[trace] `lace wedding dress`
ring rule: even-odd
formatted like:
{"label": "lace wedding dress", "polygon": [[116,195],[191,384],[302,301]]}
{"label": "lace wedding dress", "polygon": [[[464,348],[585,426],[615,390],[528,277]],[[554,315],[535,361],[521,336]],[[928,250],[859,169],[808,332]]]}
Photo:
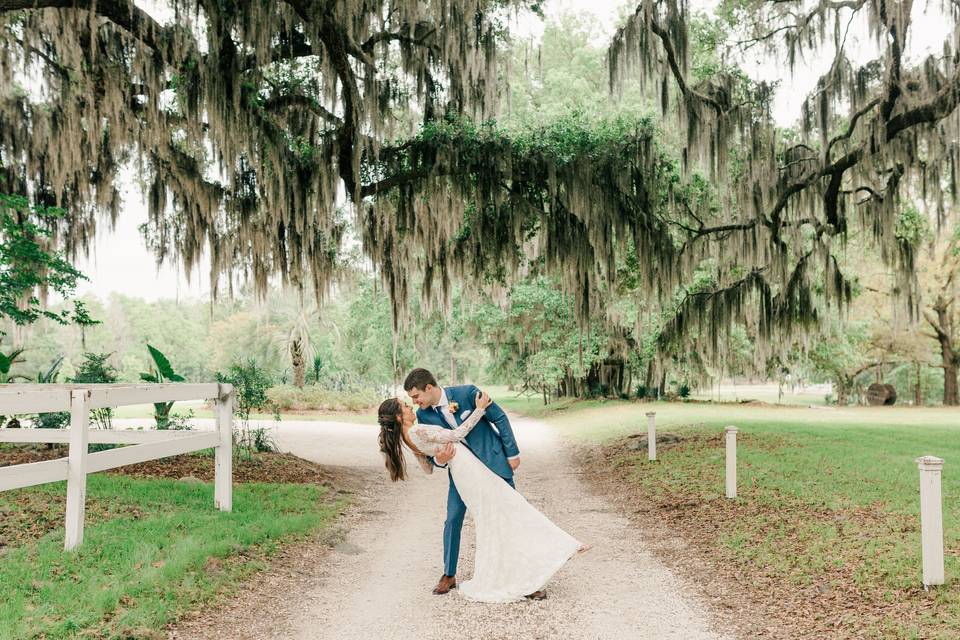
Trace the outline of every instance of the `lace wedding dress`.
{"label": "lace wedding dress", "polygon": [[[480,461],[462,441],[482,417],[485,410],[477,409],[457,429],[447,429],[431,425],[414,424],[407,433],[410,441],[423,455],[434,456],[446,443],[456,443],[456,454],[449,464],[449,470],[460,494],[475,522],[476,536],[475,568],[472,578],[458,585],[461,594],[471,600],[493,603],[517,601],[543,588],[550,579],[580,547],[581,543],[559,528],[529,503],[526,499]],[[430,463],[418,455],[421,464],[432,470]]]}

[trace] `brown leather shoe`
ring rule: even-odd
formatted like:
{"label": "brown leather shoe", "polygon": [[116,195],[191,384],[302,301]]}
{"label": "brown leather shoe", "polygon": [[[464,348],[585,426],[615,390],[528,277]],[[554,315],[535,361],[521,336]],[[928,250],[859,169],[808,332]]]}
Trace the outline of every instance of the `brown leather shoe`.
{"label": "brown leather shoe", "polygon": [[457,585],[455,576],[442,575],[436,587],[434,588],[432,593],[436,595],[442,595],[448,593],[451,589],[455,589]]}
{"label": "brown leather shoe", "polygon": [[546,600],[547,596],[546,590],[539,590],[535,592],[524,597],[530,600]]}

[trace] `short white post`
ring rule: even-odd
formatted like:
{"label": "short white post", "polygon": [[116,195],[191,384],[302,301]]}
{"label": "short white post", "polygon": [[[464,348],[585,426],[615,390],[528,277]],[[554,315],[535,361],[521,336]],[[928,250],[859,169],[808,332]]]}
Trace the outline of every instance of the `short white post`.
{"label": "short white post", "polygon": [[648,461],[656,461],[656,431],[655,420],[656,412],[647,412],[646,415],[648,419]]}
{"label": "short white post", "polygon": [[943,460],[933,456],[925,456],[916,459],[920,474],[921,528],[922,556],[922,574],[924,589],[944,583],[944,556],[941,487],[941,472]]}
{"label": "short white post", "polygon": [[74,390],[71,394],[71,422],[69,438],[68,470],[65,533],[65,550],[73,550],[83,543],[89,433],[89,390]]}
{"label": "short white post", "polygon": [[216,424],[219,435],[219,443],[215,450],[215,505],[220,511],[232,512],[232,431],[234,392],[231,384],[220,384],[216,406]]}
{"label": "short white post", "polygon": [[737,437],[738,429],[732,425],[725,428],[726,454],[726,498],[733,499],[737,497],[737,469],[736,456]]}

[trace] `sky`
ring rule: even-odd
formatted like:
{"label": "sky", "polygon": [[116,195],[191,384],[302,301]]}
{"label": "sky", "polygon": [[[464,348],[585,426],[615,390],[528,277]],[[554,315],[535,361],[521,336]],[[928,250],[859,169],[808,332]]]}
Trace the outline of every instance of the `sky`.
{"label": "sky", "polygon": [[[168,264],[158,268],[152,254],[148,251],[138,230],[139,225],[147,221],[147,209],[139,190],[132,179],[124,181],[124,204],[115,230],[98,232],[91,256],[78,260],[77,267],[90,279],[78,288],[80,295],[91,293],[103,299],[114,293],[152,300],[163,298],[207,298],[210,292],[207,263],[202,263],[190,280],[179,268]],[[800,66],[792,77],[782,68],[758,51],[753,59],[746,58],[740,63],[748,73],[756,77],[782,77],[785,83],[775,98],[774,113],[780,124],[789,124],[799,114],[801,101],[824,71],[832,56],[822,56]],[[547,0],[544,11],[548,16],[568,12],[594,14],[608,40],[618,26],[619,17],[636,5],[638,0]],[[922,42],[915,47],[914,55],[919,56],[928,48],[939,48],[951,26],[933,10],[928,11],[922,0],[915,3],[913,34],[923,34]],[[520,18],[514,32],[538,37],[544,26],[539,18]],[[690,0],[694,9],[710,10],[717,4],[716,0]],[[151,0],[146,9],[162,20],[164,16],[155,0]],[[852,33],[855,48],[857,39],[867,40],[866,34]]]}

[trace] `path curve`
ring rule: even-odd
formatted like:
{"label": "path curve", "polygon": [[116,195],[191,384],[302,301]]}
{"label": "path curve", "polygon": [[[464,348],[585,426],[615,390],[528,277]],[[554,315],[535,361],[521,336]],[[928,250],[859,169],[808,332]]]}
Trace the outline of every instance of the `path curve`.
{"label": "path curve", "polygon": [[[359,477],[358,489],[344,521],[345,537],[324,554],[322,545],[306,546],[306,554],[324,557],[303,557],[281,576],[267,573],[256,580],[257,585],[217,610],[182,625],[170,633],[170,640],[254,639],[275,640],[341,640],[345,638],[370,638],[374,640],[422,640],[458,638],[498,639],[585,639],[728,640],[729,636],[711,629],[710,615],[689,586],[656,559],[626,518],[602,497],[590,493],[565,449],[550,427],[533,419],[511,418],[523,455],[516,486],[531,502],[578,539],[595,545],[588,554],[572,559],[549,585],[547,601],[492,605],[466,602],[455,593],[440,597],[429,593],[442,571],[442,535],[447,479],[443,471],[427,477],[415,464],[410,464],[411,481],[394,484],[387,481],[376,446],[376,428],[357,424],[310,422],[283,422],[277,434],[282,448],[325,465],[350,467]],[[461,553],[460,578],[472,573],[473,530],[468,516]]]}

